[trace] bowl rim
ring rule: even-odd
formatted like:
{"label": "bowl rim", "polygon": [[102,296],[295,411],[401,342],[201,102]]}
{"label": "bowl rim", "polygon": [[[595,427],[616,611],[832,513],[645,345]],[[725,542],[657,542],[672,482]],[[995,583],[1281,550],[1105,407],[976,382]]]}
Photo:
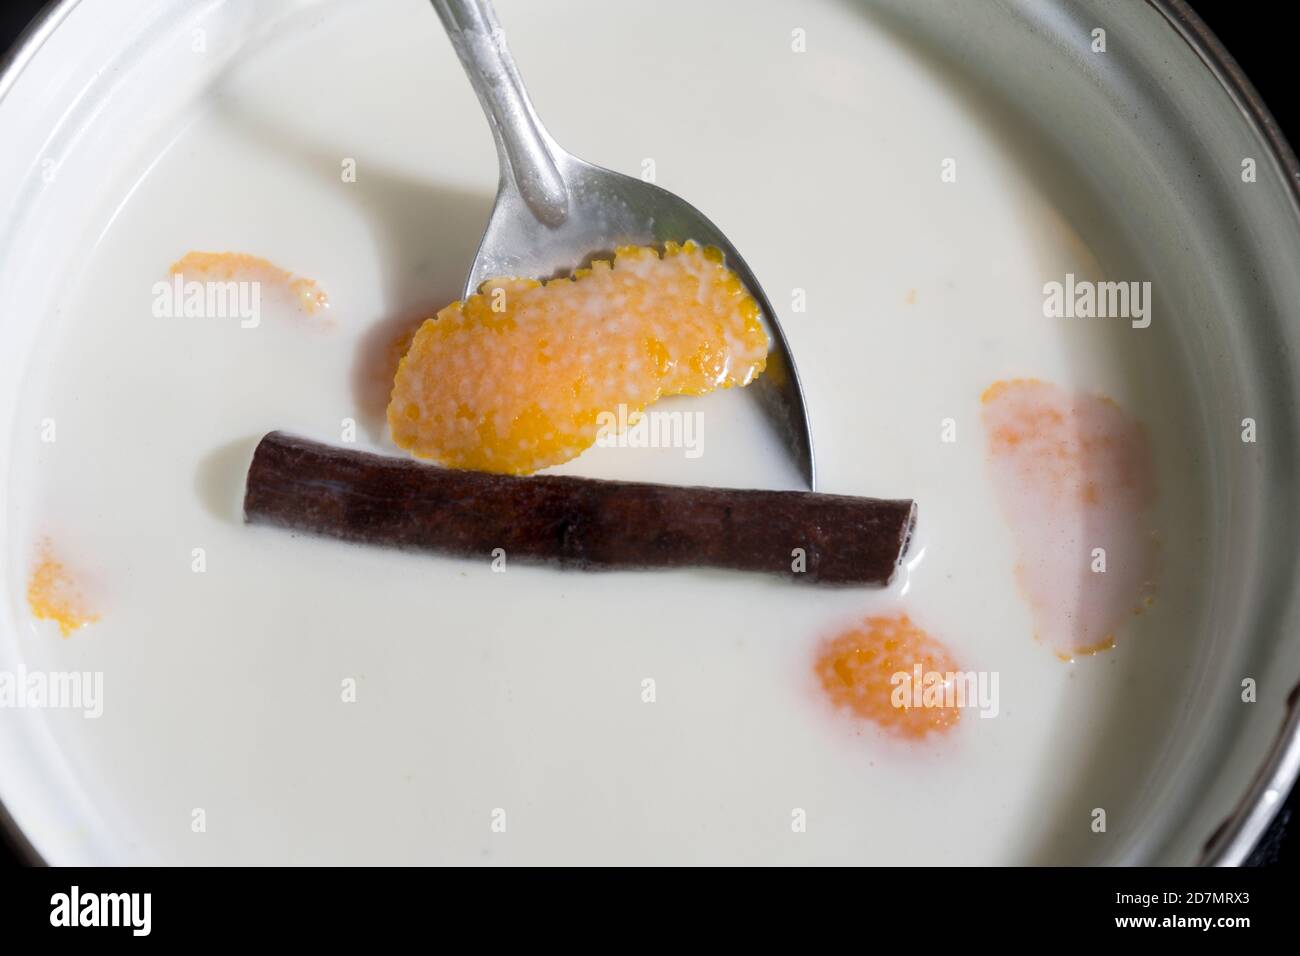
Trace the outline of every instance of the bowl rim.
{"label": "bowl rim", "polygon": [[[50,0],[41,9],[14,42],[10,49],[0,56],[0,104],[4,101],[21,74],[47,40],[78,4],[81,0]],[[0,799],[0,842],[7,846],[25,865],[43,867],[50,865],[36,849]]]}
{"label": "bowl rim", "polygon": [[[1233,812],[1222,822],[1205,843],[1198,864],[1213,866],[1237,866],[1244,862],[1272,822],[1300,774],[1300,682],[1287,696],[1287,713],[1273,745]],[[1224,89],[1249,125],[1262,136],[1286,186],[1293,215],[1300,221],[1300,162],[1266,104],[1236,60],[1186,0],[1144,0],[1182,38]],[[0,60],[0,103],[11,91],[22,72],[82,0],[49,0]],[[0,842],[6,843],[27,866],[49,866],[0,799]]]}
{"label": "bowl rim", "polygon": [[[1272,747],[1235,808],[1212,833],[1203,846],[1198,864],[1209,866],[1238,866],[1245,862],[1274,819],[1300,776],[1300,682],[1286,695],[1286,713]],[[1300,162],[1264,101],[1234,57],[1185,0],[1145,0],[1189,46],[1224,89],[1249,125],[1263,138],[1283,180],[1293,216],[1300,221]]]}

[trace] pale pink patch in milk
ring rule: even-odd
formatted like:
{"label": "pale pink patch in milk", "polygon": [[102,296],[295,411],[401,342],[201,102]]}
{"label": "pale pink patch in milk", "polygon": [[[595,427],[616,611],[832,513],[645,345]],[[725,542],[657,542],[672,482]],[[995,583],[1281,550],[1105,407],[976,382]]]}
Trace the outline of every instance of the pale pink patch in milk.
{"label": "pale pink patch in milk", "polygon": [[1036,379],[994,383],[981,397],[994,483],[1018,551],[1017,579],[1031,607],[1038,636],[1065,659],[1111,648],[1122,624],[1151,603],[1158,545],[1149,514],[1155,493],[1148,439],[1143,428],[1103,396],[1069,392]]}

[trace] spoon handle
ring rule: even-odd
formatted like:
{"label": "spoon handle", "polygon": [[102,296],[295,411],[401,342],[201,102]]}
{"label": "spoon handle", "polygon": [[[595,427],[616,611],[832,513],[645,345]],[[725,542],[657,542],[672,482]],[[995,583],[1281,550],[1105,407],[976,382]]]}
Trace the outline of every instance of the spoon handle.
{"label": "spoon handle", "polygon": [[431,0],[474,88],[491,125],[497,145],[503,185],[511,181],[536,219],[549,226],[559,226],[568,216],[568,191],[555,159],[553,143],[534,110],[505,41],[505,37],[488,0]]}

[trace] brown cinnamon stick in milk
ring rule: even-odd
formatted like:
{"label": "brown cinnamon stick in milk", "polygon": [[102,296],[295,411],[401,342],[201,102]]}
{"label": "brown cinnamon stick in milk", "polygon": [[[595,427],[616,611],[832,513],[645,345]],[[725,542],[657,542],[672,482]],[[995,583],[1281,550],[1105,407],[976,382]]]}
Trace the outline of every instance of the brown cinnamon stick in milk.
{"label": "brown cinnamon stick in milk", "polygon": [[809,583],[876,585],[889,583],[906,550],[915,520],[915,502],[799,492],[671,486],[559,476],[512,476],[448,469],[412,460],[341,449],[274,431],[260,441],[249,469],[245,501],[245,521],[288,528],[361,543],[425,551],[487,561],[499,547],[510,560],[536,561],[585,570],[699,566],[778,574]]}

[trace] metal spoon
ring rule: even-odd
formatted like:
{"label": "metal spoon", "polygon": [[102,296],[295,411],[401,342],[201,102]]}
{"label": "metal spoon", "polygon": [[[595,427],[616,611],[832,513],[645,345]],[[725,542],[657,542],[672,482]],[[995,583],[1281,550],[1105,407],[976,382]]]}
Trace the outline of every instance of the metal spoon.
{"label": "metal spoon", "polygon": [[566,274],[578,266],[623,244],[649,245],[690,239],[722,250],[726,262],[757,300],[771,342],[766,371],[747,389],[756,392],[769,418],[782,434],[794,462],[810,490],[815,487],[815,469],[807,411],[794,362],[773,308],[743,258],[715,225],[686,201],[655,185],[590,164],[563,150],[544,128],[532,106],[489,0],[431,0],[480,100],[495,137],[501,170],[496,202],[465,284],[465,296],[472,295],[488,279],[504,276],[548,277]]}

